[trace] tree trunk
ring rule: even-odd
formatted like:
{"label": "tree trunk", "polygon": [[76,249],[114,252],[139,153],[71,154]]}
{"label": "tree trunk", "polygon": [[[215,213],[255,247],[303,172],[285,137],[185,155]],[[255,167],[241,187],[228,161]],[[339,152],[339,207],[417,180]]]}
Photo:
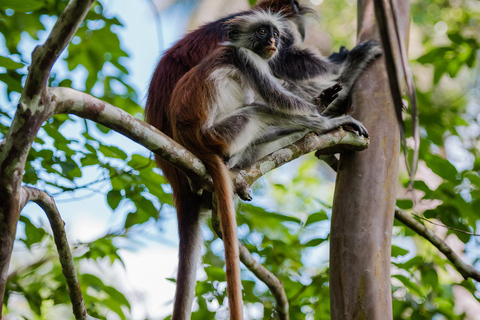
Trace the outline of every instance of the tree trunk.
{"label": "tree trunk", "polygon": [[[399,141],[400,143],[399,129],[392,101],[383,57],[371,66],[357,82],[350,114],[366,126],[370,134],[370,147],[365,151],[342,154],[339,166],[333,206],[330,255],[330,288],[332,320],[366,319],[373,320],[384,320],[392,318],[391,280],[390,274],[391,238],[396,198],[396,187],[398,179]],[[373,0],[358,0],[358,37],[360,42],[372,39],[380,40],[376,23]],[[406,39],[409,21],[409,1],[401,0],[393,0],[399,19],[399,24],[402,39]]]}

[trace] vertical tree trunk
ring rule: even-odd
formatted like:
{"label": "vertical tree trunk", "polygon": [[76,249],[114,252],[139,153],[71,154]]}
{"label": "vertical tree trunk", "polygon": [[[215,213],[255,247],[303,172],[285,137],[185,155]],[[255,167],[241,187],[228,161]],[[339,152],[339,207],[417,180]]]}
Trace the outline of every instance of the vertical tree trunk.
{"label": "vertical tree trunk", "polygon": [[[396,188],[398,177],[399,143],[399,130],[389,88],[389,84],[383,58],[369,68],[367,72],[358,80],[350,114],[355,118],[363,122],[370,134],[370,146],[366,151],[342,154],[339,166],[333,207],[330,255],[330,288],[332,320],[346,320],[355,319],[384,320],[392,318],[392,307],[390,269],[391,238],[396,198]],[[360,42],[372,39],[380,40],[375,19],[373,0],[358,0],[358,37]],[[394,0],[399,18],[399,23],[403,40],[408,31],[409,17],[409,0]]]}

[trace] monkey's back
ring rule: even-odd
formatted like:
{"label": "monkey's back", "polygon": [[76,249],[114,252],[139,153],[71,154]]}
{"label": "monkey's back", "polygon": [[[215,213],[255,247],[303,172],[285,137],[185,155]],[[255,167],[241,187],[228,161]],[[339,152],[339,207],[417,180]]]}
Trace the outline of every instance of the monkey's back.
{"label": "monkey's back", "polygon": [[224,138],[209,129],[211,127],[212,117],[217,118],[221,117],[223,113],[229,113],[226,111],[218,112],[218,96],[231,96],[226,88],[218,84],[224,80],[220,77],[229,77],[228,72],[222,72],[222,70],[227,70],[232,66],[228,63],[231,52],[236,48],[224,47],[220,47],[213,52],[204,60],[185,74],[178,82],[173,91],[168,110],[172,128],[173,138],[192,152],[201,159],[204,158],[206,149],[210,153],[218,155],[221,157],[228,155],[228,144]]}

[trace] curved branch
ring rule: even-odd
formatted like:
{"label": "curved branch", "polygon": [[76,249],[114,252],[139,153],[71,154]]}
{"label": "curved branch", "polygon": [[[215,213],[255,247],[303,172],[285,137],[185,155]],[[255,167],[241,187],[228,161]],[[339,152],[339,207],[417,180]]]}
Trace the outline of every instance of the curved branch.
{"label": "curved branch", "polygon": [[21,186],[26,159],[32,143],[40,127],[52,114],[52,110],[46,106],[44,99],[45,88],[50,71],[54,63],[70,41],[94,0],[71,0],[55,24],[45,44],[36,48],[32,55],[32,60],[17,111],[0,149],[0,315],[2,311],[7,275],[17,225],[20,212],[19,197],[22,191]]}
{"label": "curved branch", "polygon": [[43,191],[35,188],[27,187],[23,187],[21,200],[22,208],[30,201],[34,202],[40,206],[46,214],[50,223],[53,233],[55,242],[59,256],[59,259],[62,266],[62,271],[65,277],[72,305],[74,315],[77,320],[94,320],[95,318],[88,316],[76,272],[71,251],[68,242],[64,226],[64,222],[61,218],[53,198]]}
{"label": "curved branch", "polygon": [[88,11],[95,0],[71,0],[57,20],[45,43],[41,46],[37,46],[32,54],[32,62],[28,74],[23,93],[27,98],[31,99],[36,95],[40,94],[45,88],[50,71],[53,65],[63,51],[71,40]]}
{"label": "curved branch", "polygon": [[435,233],[430,230],[424,225],[416,220],[411,216],[402,210],[396,207],[395,214],[395,218],[400,221],[411,229],[434,245],[440,252],[442,252],[464,278],[465,279],[471,278],[475,280],[480,282],[480,272],[471,265],[463,261],[452,249],[445,241],[438,237]]}

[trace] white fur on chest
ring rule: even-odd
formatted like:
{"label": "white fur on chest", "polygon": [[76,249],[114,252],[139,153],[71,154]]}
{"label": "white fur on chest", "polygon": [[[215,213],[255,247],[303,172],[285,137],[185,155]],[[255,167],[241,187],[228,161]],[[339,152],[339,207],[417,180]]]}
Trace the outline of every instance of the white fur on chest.
{"label": "white fur on chest", "polygon": [[256,101],[255,92],[243,78],[239,71],[232,67],[224,67],[216,70],[209,76],[209,79],[215,88],[215,95],[210,104],[209,117],[205,126],[210,127],[226,118],[237,110]]}

